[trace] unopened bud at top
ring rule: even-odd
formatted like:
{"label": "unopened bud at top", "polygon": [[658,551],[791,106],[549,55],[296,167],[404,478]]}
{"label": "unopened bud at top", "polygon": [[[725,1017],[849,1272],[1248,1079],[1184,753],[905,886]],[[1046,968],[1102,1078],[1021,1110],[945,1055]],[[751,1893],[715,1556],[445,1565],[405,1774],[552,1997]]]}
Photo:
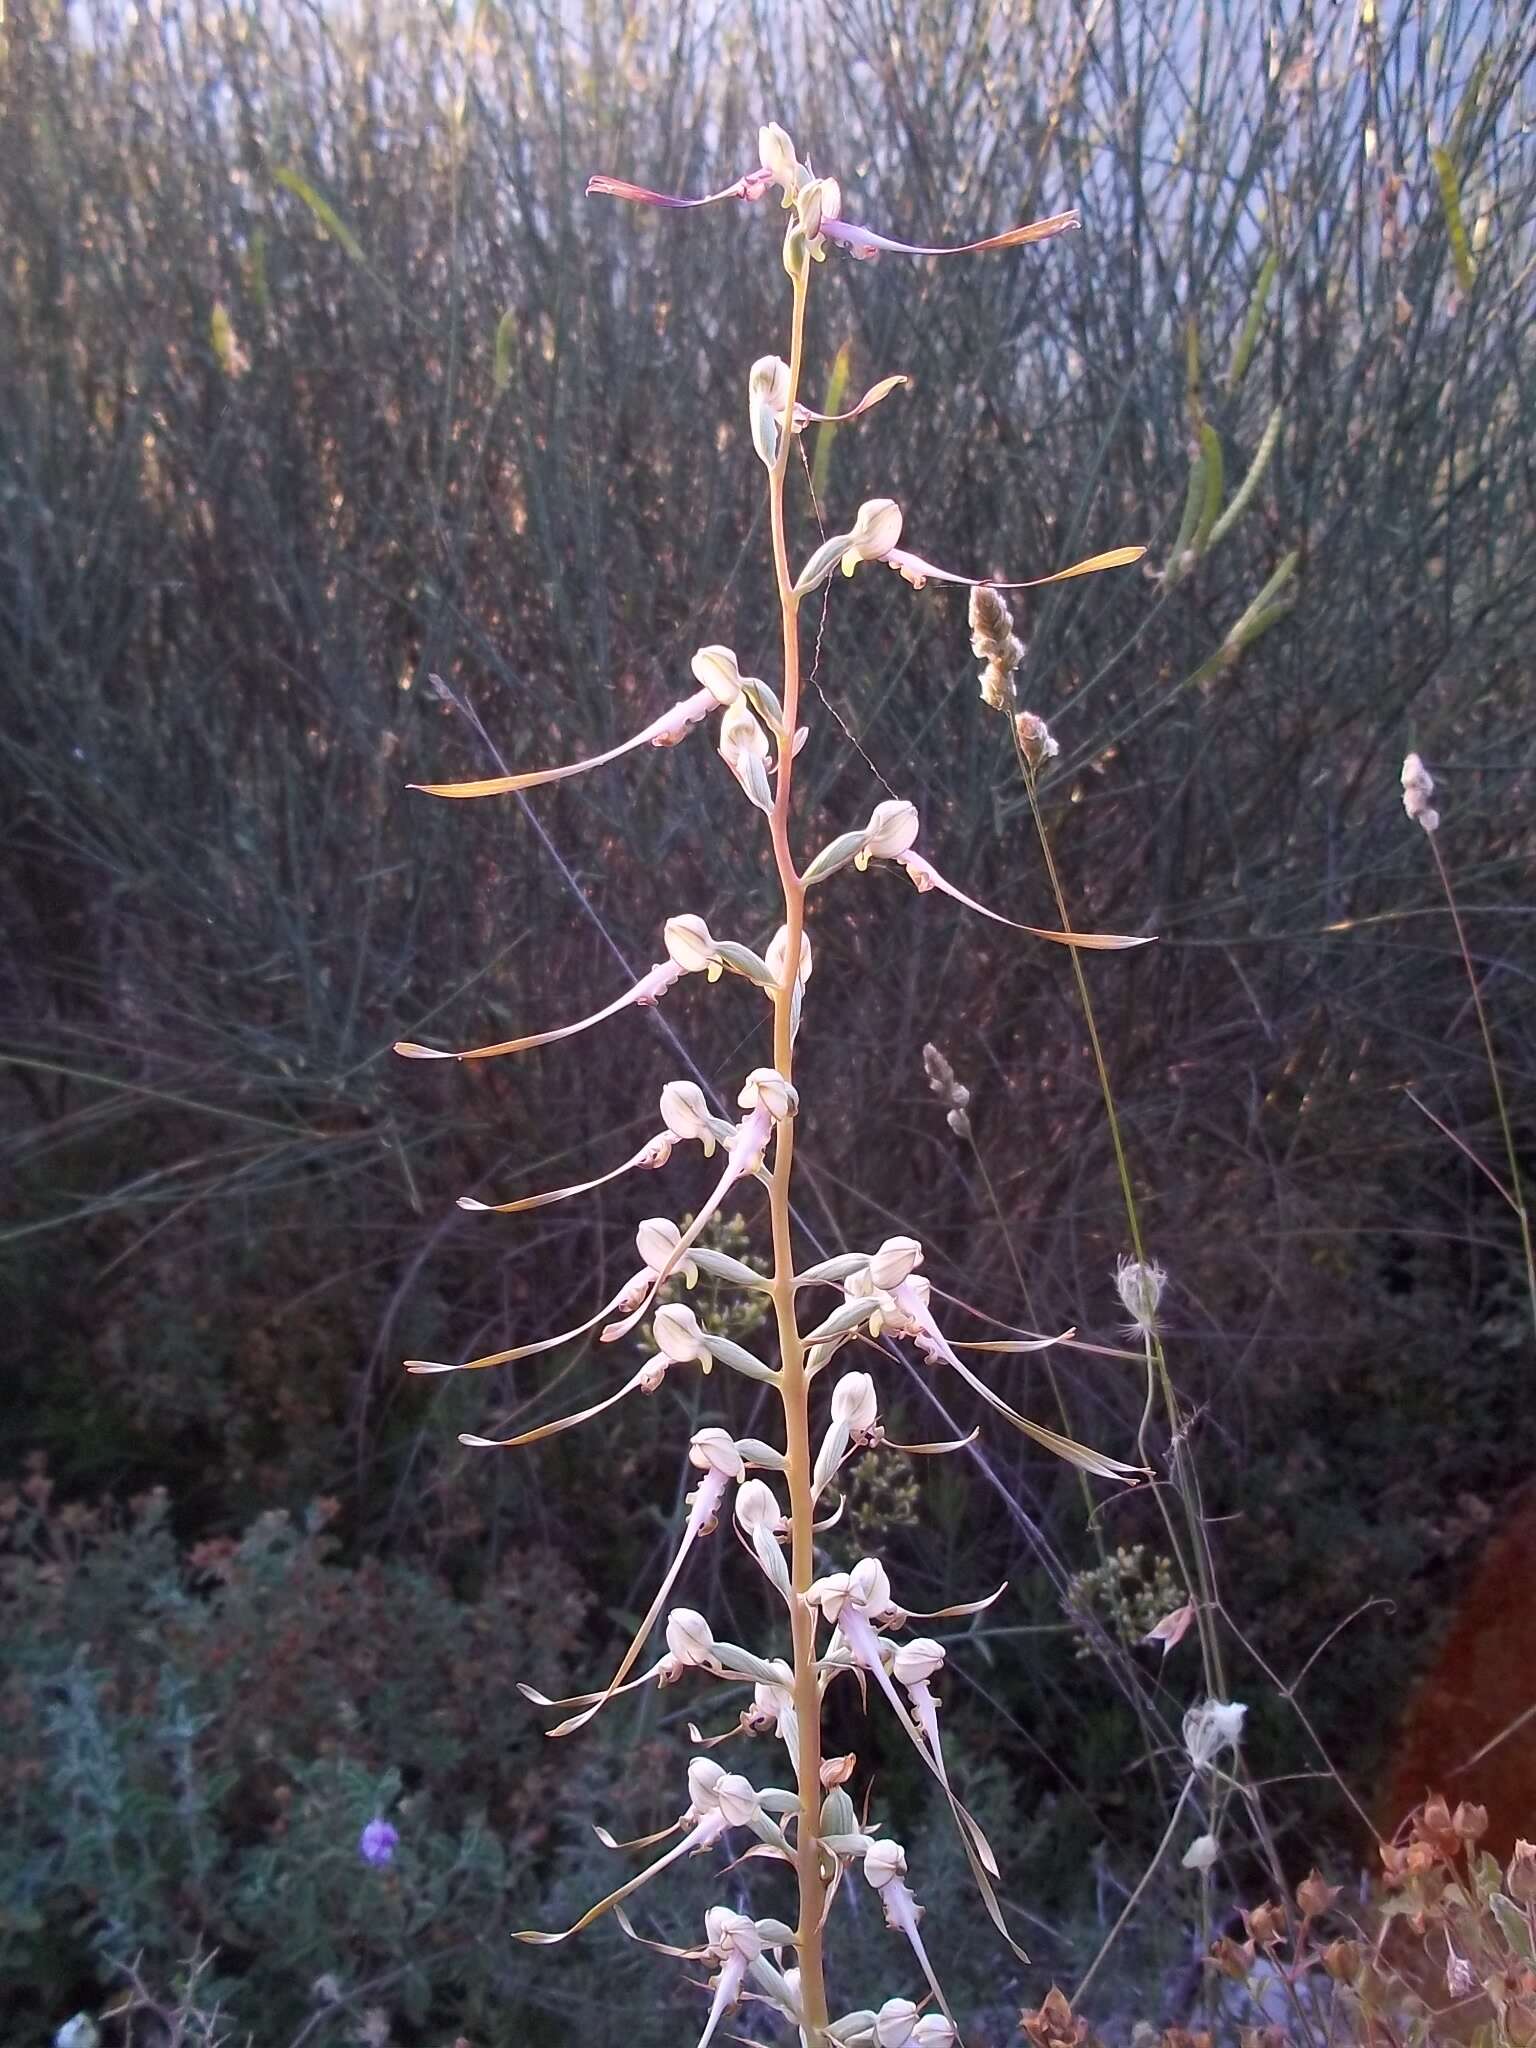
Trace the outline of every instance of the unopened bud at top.
{"label": "unopened bud at top", "polygon": [[932,1638],[916,1638],[901,1645],[896,1649],[892,1663],[892,1670],[897,1682],[907,1687],[928,1683],[945,1664],[946,1652],[942,1645]]}
{"label": "unopened bud at top", "polygon": [[730,647],[714,644],[696,650],[689,666],[694,677],[722,707],[731,705],[742,692],[742,679],[736,654]]}
{"label": "unopened bud at top", "polygon": [[902,1284],[923,1261],[923,1246],[910,1236],[894,1236],[885,1240],[870,1259],[868,1269],[874,1289],[889,1293]]}
{"label": "unopened bud at top", "polygon": [[1019,712],[1014,723],[1020,749],[1032,773],[1038,771],[1045,761],[1056,758],[1060,752],[1060,746],[1043,718],[1030,711]]}
{"label": "unopened bud at top", "polygon": [[707,971],[717,960],[717,949],[705,921],[694,915],[680,915],[668,919],[664,927],[664,943],[670,959],[686,973]]}
{"label": "unopened bud at top", "polygon": [[831,1401],[831,1413],[834,1420],[853,1432],[866,1434],[874,1429],[878,1415],[878,1395],[870,1374],[855,1371],[843,1374],[834,1386]]}
{"label": "unopened bud at top", "polygon": [[776,1121],[794,1116],[798,1108],[798,1091],[773,1068],[764,1067],[753,1070],[747,1077],[737,1098],[739,1106],[750,1111],[763,1106]]}
{"label": "unopened bud at top", "polygon": [[690,1443],[689,1460],[697,1469],[715,1473],[730,1480],[741,1480],[745,1472],[745,1465],[734,1441],[725,1429],[710,1425],[694,1433]]}
{"label": "unopened bud at top", "polygon": [[1404,759],[1401,774],[1404,810],[1409,818],[1419,823],[1428,834],[1438,830],[1440,815],[1430,802],[1435,783],[1417,752],[1409,752]]}
{"label": "unopened bud at top", "polygon": [[910,850],[918,836],[920,821],[915,805],[904,799],[886,799],[875,806],[865,831],[862,852],[869,859],[894,860]]}
{"label": "unopened bud at top", "polygon": [[660,1112],[667,1129],[680,1140],[712,1140],[711,1119],[706,1099],[697,1084],[685,1081],[676,1081],[665,1085],[660,1098]]}

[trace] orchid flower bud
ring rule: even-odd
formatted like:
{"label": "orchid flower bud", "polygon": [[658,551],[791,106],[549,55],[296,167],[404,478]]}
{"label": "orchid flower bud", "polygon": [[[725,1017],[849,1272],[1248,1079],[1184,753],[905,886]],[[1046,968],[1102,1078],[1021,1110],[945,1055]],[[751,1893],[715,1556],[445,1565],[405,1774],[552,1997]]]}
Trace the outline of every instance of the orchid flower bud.
{"label": "orchid flower bud", "polygon": [[877,2048],[911,2048],[919,2018],[918,2008],[912,2001],[898,1996],[887,2001],[879,2008],[874,2021],[873,2037]]}
{"label": "orchid flower bud", "polygon": [[905,1879],[908,1869],[907,1858],[903,1845],[892,1840],[876,1839],[865,1853],[863,1861],[863,1875],[872,1888],[880,1890],[893,1881]]}
{"label": "orchid flower bud", "polygon": [[718,748],[722,758],[752,803],[765,813],[773,811],[773,798],[767,775],[770,743],[766,732],[744,697],[739,697],[726,708],[721,720]]}
{"label": "orchid flower bud", "polygon": [[694,915],[680,915],[668,919],[664,927],[664,944],[672,962],[686,973],[707,972],[713,980],[721,970],[715,943],[704,920]]}
{"label": "orchid flower bud", "polygon": [[881,1561],[874,1558],[864,1558],[857,1563],[849,1575],[849,1596],[851,1603],[875,1621],[893,1610],[889,1577]]}
{"label": "orchid flower bud", "polygon": [[636,1229],[635,1240],[637,1250],[646,1268],[653,1273],[664,1269],[680,1242],[681,1234],[676,1224],[669,1219],[660,1217],[644,1219]]}
{"label": "orchid flower bud", "polygon": [[762,1067],[752,1071],[747,1077],[737,1097],[738,1105],[749,1112],[763,1107],[774,1120],[782,1121],[794,1116],[798,1109],[798,1091],[772,1067]]}
{"label": "orchid flower bud", "polygon": [[745,1472],[745,1465],[733,1439],[724,1428],[710,1426],[695,1432],[690,1442],[689,1461],[701,1470],[714,1472],[730,1480],[741,1480]]}
{"label": "orchid flower bud", "polygon": [[674,1608],[668,1615],[665,1627],[665,1638],[669,1652],[680,1666],[699,1667],[708,1663],[714,1655],[714,1639],[711,1627],[702,1614],[688,1608]]}
{"label": "orchid flower bud", "polygon": [[873,1380],[869,1374],[861,1372],[848,1372],[841,1376],[834,1387],[831,1402],[831,1412],[833,1419],[851,1433],[866,1435],[874,1429],[878,1415],[878,1397]]}
{"label": "orchid flower bud", "polygon": [[[765,960],[777,984],[783,986],[787,961],[788,926],[780,925],[766,949]],[[800,961],[797,979],[803,987],[808,982],[812,973],[812,951],[809,935],[802,928],[800,950]]]}
{"label": "orchid flower bud", "polygon": [[887,799],[876,805],[865,830],[863,844],[854,862],[861,871],[867,868],[871,860],[897,860],[911,849],[917,837],[920,825],[918,812],[912,802],[902,799]]}
{"label": "orchid flower bud", "polygon": [[697,1141],[703,1144],[707,1157],[712,1153],[716,1141],[713,1126],[714,1122],[701,1089],[694,1082],[676,1081],[666,1085],[660,1095],[660,1110],[663,1121],[673,1136],[682,1141]]}
{"label": "orchid flower bud", "polygon": [[959,2038],[954,2024],[942,2013],[927,2013],[918,2020],[910,2036],[911,2048],[955,2048]]}
{"label": "orchid flower bud", "polygon": [[735,1516],[743,1531],[750,1536],[758,1527],[777,1532],[784,1520],[780,1505],[771,1488],[761,1479],[749,1479],[739,1486],[735,1501]]}
{"label": "orchid flower bud", "polygon": [[875,499],[861,503],[841,561],[844,576],[851,576],[860,562],[884,559],[900,541],[904,518],[899,506],[890,499]]}
{"label": "orchid flower bud", "polygon": [[917,1638],[896,1648],[892,1663],[892,1670],[897,1682],[907,1687],[927,1684],[944,1665],[946,1658],[944,1647],[931,1638]]}
{"label": "orchid flower bud", "polygon": [[757,1791],[745,1777],[738,1774],[722,1775],[715,1785],[715,1797],[719,1810],[729,1826],[750,1826],[759,1816],[762,1810]]}
{"label": "orchid flower bud", "polygon": [[704,1333],[692,1308],[682,1303],[667,1303],[657,1309],[652,1322],[653,1337],[659,1352],[671,1363],[688,1363],[708,1357]]}
{"label": "orchid flower bud", "polygon": [[722,645],[713,644],[695,651],[690,664],[692,674],[722,708],[729,708],[742,693],[743,682],[737,658],[733,650]]}
{"label": "orchid flower bud", "polygon": [[688,1812],[690,1817],[697,1818],[718,1809],[717,1787],[727,1774],[723,1766],[708,1757],[692,1758],[687,1767],[687,1780],[690,1798]]}
{"label": "orchid flower bud", "polygon": [[922,1262],[924,1254],[920,1242],[908,1236],[894,1236],[884,1241],[870,1260],[868,1269],[874,1292],[892,1292],[906,1280]]}

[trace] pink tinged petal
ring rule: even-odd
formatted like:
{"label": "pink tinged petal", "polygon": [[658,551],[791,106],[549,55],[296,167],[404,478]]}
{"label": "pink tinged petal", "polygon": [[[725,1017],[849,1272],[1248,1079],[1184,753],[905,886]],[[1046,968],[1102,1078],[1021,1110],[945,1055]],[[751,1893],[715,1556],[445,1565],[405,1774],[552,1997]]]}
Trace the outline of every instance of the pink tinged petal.
{"label": "pink tinged petal", "polygon": [[622,1686],[631,1671],[671,1593],[695,1540],[712,1523],[731,1480],[719,1472],[706,1472],[696,1490],[679,1547],[648,1610],[607,1687],[583,1711],[548,1731],[551,1740],[575,1731],[594,1718]]}
{"label": "pink tinged petal", "polygon": [[[588,1335],[608,1316],[627,1301],[636,1283],[633,1279],[591,1318],[575,1328],[529,1344],[501,1351],[458,1364],[447,1364],[415,1359],[405,1361],[405,1371],[417,1375],[441,1374],[460,1371],[484,1369],[542,1354]],[[649,1281],[648,1272],[636,1278]]]}
{"label": "pink tinged petal", "polygon": [[[603,1697],[603,1693],[593,1692],[561,1698],[550,1698],[526,1683],[519,1681],[516,1688],[527,1701],[541,1708],[560,1708],[585,1706]],[[665,1655],[651,1668],[612,1690],[611,1697],[632,1691],[661,1677],[672,1670],[672,1660]]]}
{"label": "pink tinged petal", "polygon": [[488,1204],[471,1197],[458,1197],[456,1207],[471,1213],[517,1214],[550,1205],[594,1190],[636,1169],[655,1170],[667,1162],[673,1143],[670,1132],[652,1138],[621,1164],[608,1172],[581,1183],[500,1204]]}
{"label": "pink tinged petal", "polygon": [[1062,931],[1023,924],[997,913],[948,882],[925,857],[913,851],[898,857],[898,861],[920,893],[937,890],[969,909],[1005,926],[1053,943],[1084,950],[1104,951],[1133,949],[1154,942],[1152,937]]}
{"label": "pink tinged petal", "polygon": [[857,259],[872,260],[883,252],[922,256],[940,256],[988,251],[1022,246],[1050,238],[1080,226],[1080,218],[1075,209],[970,243],[945,247],[913,245],[881,235],[867,228],[833,218],[823,220],[822,231],[827,238],[841,242]]}
{"label": "pink tinged petal", "polygon": [[741,176],[728,186],[713,194],[691,197],[661,193],[623,179],[600,174],[591,176],[586,187],[586,196],[603,196],[670,209],[691,209],[733,199],[753,201],[761,197],[773,182],[773,174],[760,167]]}
{"label": "pink tinged petal", "polygon": [[724,1818],[716,1812],[707,1815],[671,1849],[591,1908],[571,1927],[559,1933],[520,1930],[513,1938],[532,1945],[555,1945],[581,1932],[603,1914],[613,1909],[685,1855],[709,1847],[725,1830]]}
{"label": "pink tinged petal", "polygon": [[466,799],[500,795],[560,781],[596,769],[648,744],[661,748],[677,744],[691,727],[717,706],[711,692],[701,689],[678,703],[630,738],[599,754],[553,768],[467,782],[410,784],[408,788],[441,798]]}
{"label": "pink tinged petal", "polygon": [[929,581],[963,586],[1010,590],[1044,587],[1140,561],[1146,554],[1145,546],[1131,545],[1103,552],[1058,571],[1038,578],[1007,581],[989,577],[974,577],[945,570],[908,551],[892,549],[883,559],[917,589]]}
{"label": "pink tinged petal", "polygon": [[883,379],[869,389],[849,411],[832,414],[821,413],[798,401],[795,407],[795,431],[800,432],[809,424],[839,424],[854,420],[870,410],[897,388],[909,384],[912,380],[905,374],[896,374]]}
{"label": "pink tinged petal", "polygon": [[654,1381],[654,1361],[649,1361],[616,1392],[587,1408],[507,1439],[490,1439],[470,1433],[461,1433],[458,1439],[462,1445],[472,1448],[514,1448],[530,1444],[579,1426],[612,1408],[637,1390],[650,1391]]}
{"label": "pink tinged petal", "polygon": [[628,991],[600,1010],[570,1025],[522,1038],[477,1048],[454,1051],[438,1050],[407,1041],[397,1042],[392,1049],[401,1056],[414,1059],[470,1061],[518,1053],[577,1035],[631,1006],[647,1007],[655,1004],[681,977],[683,969],[669,961],[654,966]]}

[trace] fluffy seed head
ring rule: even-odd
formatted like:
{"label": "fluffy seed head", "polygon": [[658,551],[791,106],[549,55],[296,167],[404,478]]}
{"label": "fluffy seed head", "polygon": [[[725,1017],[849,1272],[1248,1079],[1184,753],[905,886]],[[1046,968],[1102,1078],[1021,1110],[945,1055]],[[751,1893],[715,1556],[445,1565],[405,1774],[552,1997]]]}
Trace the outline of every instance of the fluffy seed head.
{"label": "fluffy seed head", "polygon": [[1145,1262],[1123,1255],[1118,1261],[1115,1274],[1116,1290],[1126,1311],[1138,1331],[1149,1337],[1156,1333],[1158,1313],[1167,1278],[1166,1270],[1155,1262]]}
{"label": "fluffy seed head", "polygon": [[1405,756],[1400,776],[1405,814],[1432,835],[1438,828],[1441,818],[1430,802],[1435,785],[1420,756],[1414,751]]}

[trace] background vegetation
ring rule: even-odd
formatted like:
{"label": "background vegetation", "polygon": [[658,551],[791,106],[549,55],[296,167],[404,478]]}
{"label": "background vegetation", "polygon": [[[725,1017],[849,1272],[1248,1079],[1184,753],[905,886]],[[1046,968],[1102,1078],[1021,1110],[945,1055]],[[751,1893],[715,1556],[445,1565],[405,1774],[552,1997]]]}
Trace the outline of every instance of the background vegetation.
{"label": "background vegetation", "polygon": [[[1194,1438],[1275,1837],[1287,1867],[1361,1848],[1329,1760],[1369,1805],[1399,1714],[1481,1539],[1532,1465],[1531,1347],[1516,1221],[1470,1157],[1500,1158],[1486,1063],[1428,849],[1397,802],[1404,746],[1429,759],[1523,1153],[1532,1152],[1531,697],[1536,152],[1523,10],[1462,0],[1357,9],[962,0],[333,7],[198,0],[82,10],[25,0],[0,25],[0,876],[10,941],[0,958],[0,1274],[9,1318],[8,1727],[0,1980],[34,2039],[129,1980],[169,2009],[194,1958],[237,2038],[282,2041],[676,2038],[653,1971],[600,1946],[570,1966],[512,1950],[509,1928],[559,1914],[591,1876],[568,1811],[637,1835],[667,1816],[689,1702],[550,1755],[511,1688],[593,1671],[661,1554],[676,1424],[663,1416],[517,1460],[465,1456],[454,1440],[596,1372],[579,1356],[516,1386],[405,1381],[402,1355],[461,1356],[583,1316],[624,1261],[650,1184],[503,1227],[452,1208],[593,1171],[633,1147],[667,1078],[723,1088],[756,1057],[755,1018],[727,988],[508,1067],[440,1072],[390,1060],[396,1035],[488,1036],[583,1014],[656,955],[663,914],[696,910],[739,936],[736,796],[704,743],[505,806],[434,807],[402,785],[602,746],[670,703],[704,640],[771,664],[772,615],[743,395],[749,362],[782,341],[775,229],[736,208],[662,221],[580,196],[591,170],[706,191],[745,167],[759,119],[776,114],[875,227],[942,241],[1078,203],[1081,235],[971,266],[830,263],[813,322],[815,377],[915,380],[866,423],[807,445],[829,513],[887,491],[933,558],[1015,576],[1141,539],[1151,568],[1053,591],[1026,608],[1023,693],[1062,741],[1043,805],[1082,922],[1160,935],[1142,955],[1088,963]],[[924,1237],[935,1283],[981,1313],[1114,1347],[1121,1198],[1067,965],[879,880],[827,890],[814,923],[820,1025],[805,1047],[805,1239],[831,1249],[900,1226]],[[1036,1931],[1037,1969],[1011,1975],[977,1938],[972,1993],[1005,2016],[1083,1964],[1142,1870],[1167,1818],[1159,1745],[1195,1682],[1120,1643],[1102,1558],[1161,1533],[1134,1498],[1088,1529],[1072,1476],[988,1432],[972,1459],[871,1490],[861,1507],[909,1586],[1015,1593],[962,1652],[951,1715]],[[868,576],[835,595],[819,648],[807,842],[857,823],[889,788],[920,802],[940,865],[985,899],[1047,922],[1050,902],[1002,728],[978,704],[960,599]],[[1180,1875],[1125,1964],[1137,2012],[1178,2017],[1193,1883]],[[1140,1413],[1134,1368],[1077,1352],[1062,1384],[1076,1433],[1119,1449]],[[952,1135],[922,1073],[932,1039],[971,1089],[974,1150]],[[402,1826],[400,1864],[361,1874],[355,1832],[377,1808]],[[896,1415],[932,1435],[935,1389],[890,1363]],[[1075,1618],[1068,1582],[1096,1569],[1098,1628]],[[929,1885],[947,1952],[962,1954],[962,1910]],[[1055,1420],[1050,1389],[1019,1362],[1013,1392]],[[1345,1622],[1307,1673],[1304,1726],[1280,1690]],[[1229,637],[1268,588],[1261,635]]]}

